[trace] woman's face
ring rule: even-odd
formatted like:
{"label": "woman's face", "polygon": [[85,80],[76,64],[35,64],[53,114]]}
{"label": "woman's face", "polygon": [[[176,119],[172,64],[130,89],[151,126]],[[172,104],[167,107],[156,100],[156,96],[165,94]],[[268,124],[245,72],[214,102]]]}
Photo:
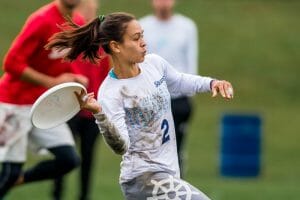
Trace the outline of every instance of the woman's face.
{"label": "woman's face", "polygon": [[146,46],[145,42],[143,38],[143,31],[140,25],[137,20],[133,20],[128,23],[127,28],[123,37],[123,42],[119,44],[120,52],[120,56],[124,59],[131,63],[139,63],[144,61],[144,58],[146,54]]}

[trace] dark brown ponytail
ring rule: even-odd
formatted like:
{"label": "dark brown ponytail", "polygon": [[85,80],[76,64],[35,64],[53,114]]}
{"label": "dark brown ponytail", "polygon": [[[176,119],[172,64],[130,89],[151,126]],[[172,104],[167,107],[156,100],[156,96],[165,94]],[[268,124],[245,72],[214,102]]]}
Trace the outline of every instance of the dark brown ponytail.
{"label": "dark brown ponytail", "polygon": [[67,22],[62,28],[62,32],[56,33],[49,39],[49,43],[44,47],[47,49],[55,48],[59,50],[70,49],[65,56],[65,59],[71,61],[75,60],[83,52],[83,58],[88,59],[94,63],[99,57],[98,52],[100,44],[98,38],[98,31],[100,23],[100,18],[96,18],[88,24],[81,27],[76,24],[69,18]]}
{"label": "dark brown ponytail", "polygon": [[44,47],[47,49],[55,48],[59,50],[70,49],[65,56],[65,60],[73,61],[82,53],[84,59],[87,59],[94,63],[99,59],[99,49],[101,45],[106,53],[111,54],[111,51],[109,47],[109,42],[112,41],[123,42],[123,36],[126,30],[128,22],[136,18],[132,15],[127,13],[118,12],[120,13],[113,13],[106,16],[101,16],[96,18],[89,23],[83,26],[79,26],[69,19],[66,27],[62,27],[62,32],[56,33],[49,39],[49,43]]}

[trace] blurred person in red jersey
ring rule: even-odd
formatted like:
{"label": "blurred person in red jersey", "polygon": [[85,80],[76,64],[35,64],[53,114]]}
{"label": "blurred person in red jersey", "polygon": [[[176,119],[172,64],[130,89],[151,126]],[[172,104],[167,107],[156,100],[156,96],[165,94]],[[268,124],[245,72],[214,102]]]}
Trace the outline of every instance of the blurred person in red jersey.
{"label": "blurred person in red jersey", "polygon": [[[74,140],[70,129],[66,123],[51,129],[43,130],[33,127],[30,120],[30,111],[33,104],[40,95],[48,89],[58,84],[66,82],[78,82],[84,85],[88,85],[88,79],[73,67],[71,63],[61,61],[68,50],[60,51],[54,48],[46,51],[44,47],[50,37],[55,33],[61,31],[60,26],[66,23],[66,17],[71,17],[77,24],[84,24],[84,19],[73,11],[81,0],[55,0],[39,9],[30,15],[27,20],[22,29],[13,42],[5,57],[3,65],[4,73],[0,80],[0,125],[1,147],[0,147],[2,167],[0,177],[0,199],[2,199],[13,186],[38,181],[57,178],[69,172],[78,166],[80,162],[74,146]],[[26,151],[29,141],[40,149],[46,149],[55,157],[52,159],[44,160],[33,167],[25,171],[21,170],[26,160]]]}

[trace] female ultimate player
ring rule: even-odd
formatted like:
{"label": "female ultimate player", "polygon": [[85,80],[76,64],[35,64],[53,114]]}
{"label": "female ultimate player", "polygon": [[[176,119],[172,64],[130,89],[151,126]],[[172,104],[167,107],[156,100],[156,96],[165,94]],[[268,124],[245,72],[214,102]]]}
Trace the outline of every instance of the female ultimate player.
{"label": "female ultimate player", "polygon": [[134,16],[126,13],[113,13],[106,16],[100,16],[84,26],[80,27],[73,24],[73,30],[68,29],[54,35],[51,39],[46,48],[70,49],[65,58],[69,60],[75,60],[82,52],[85,58],[95,61],[98,57],[97,53],[100,46],[112,57],[113,67],[99,89],[98,99],[99,103],[95,100],[92,93],[85,96],[83,92],[77,95],[81,108],[92,112],[107,143],[115,153],[123,155],[121,166],[120,184],[125,198],[129,200],[153,199],[172,199],[203,200],[209,199],[205,194],[180,178],[176,146],[176,141],[173,121],[170,104],[170,97],[184,94],[191,95],[196,93],[212,91],[214,97],[218,92],[225,98],[230,100],[233,96],[228,90],[232,88],[230,82],[217,80],[207,77],[178,73],[167,61],[157,55],[151,54],[146,55],[146,45],[143,39],[143,30]]}

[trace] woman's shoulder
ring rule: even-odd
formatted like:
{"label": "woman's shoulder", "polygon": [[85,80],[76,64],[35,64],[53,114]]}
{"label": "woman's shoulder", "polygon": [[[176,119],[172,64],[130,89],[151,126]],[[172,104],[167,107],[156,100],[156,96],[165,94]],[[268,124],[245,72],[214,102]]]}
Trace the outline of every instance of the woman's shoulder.
{"label": "woman's shoulder", "polygon": [[156,54],[150,53],[152,54],[147,54],[145,58],[145,62],[144,60],[145,63],[149,63],[155,66],[156,67],[160,67],[158,68],[165,66],[168,62],[162,57]]}
{"label": "woman's shoulder", "polygon": [[112,95],[115,91],[117,89],[117,85],[112,80],[112,78],[108,75],[104,80],[101,85],[98,92],[98,98],[104,97],[104,96],[108,97],[113,96],[115,95]]}
{"label": "woman's shoulder", "polygon": [[150,72],[148,73],[153,73],[153,70],[156,69],[156,71],[159,71],[159,73],[163,73],[164,70],[167,62],[160,56],[156,54],[147,54],[145,58],[144,65],[142,67],[146,69],[144,70]]}
{"label": "woman's shoulder", "polygon": [[125,80],[118,80],[108,75],[107,76],[100,86],[98,93],[98,99],[104,99],[107,101],[118,101],[123,98],[122,97],[121,92],[120,92],[124,86],[128,85],[127,81]]}

